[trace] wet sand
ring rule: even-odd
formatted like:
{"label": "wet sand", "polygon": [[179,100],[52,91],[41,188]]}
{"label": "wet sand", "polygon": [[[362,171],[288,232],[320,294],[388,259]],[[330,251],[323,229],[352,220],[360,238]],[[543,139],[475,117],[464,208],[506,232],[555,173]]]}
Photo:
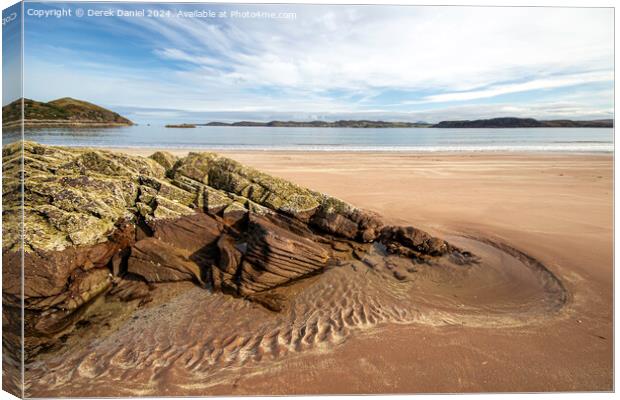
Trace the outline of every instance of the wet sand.
{"label": "wet sand", "polygon": [[[483,253],[486,264],[464,272],[420,267],[413,272],[411,284],[384,279],[379,268],[370,275],[360,275],[360,268],[330,270],[301,284],[298,300],[281,316],[222,295],[214,296],[188,284],[166,289],[170,299],[166,305],[157,304],[137,311],[130,321],[120,321],[118,331],[105,333],[85,352],[75,352],[75,363],[67,362],[67,357],[51,357],[33,366],[32,395],[150,395],[388,393],[517,391],[612,391],[612,340],[613,158],[609,155],[513,154],[286,153],[278,152],[221,152],[241,162],[377,212],[396,223],[413,225]],[[49,374],[50,367],[70,364],[75,373]],[[150,154],[153,150],[126,150],[134,154]],[[145,342],[158,343],[148,352],[143,347]],[[340,323],[333,317],[350,311]],[[235,317],[227,319],[212,311]]]}

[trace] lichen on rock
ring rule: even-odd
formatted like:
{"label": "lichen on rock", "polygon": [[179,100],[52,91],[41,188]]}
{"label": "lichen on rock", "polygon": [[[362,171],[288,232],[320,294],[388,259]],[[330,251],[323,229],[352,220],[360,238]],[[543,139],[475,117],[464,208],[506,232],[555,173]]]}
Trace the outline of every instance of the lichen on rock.
{"label": "lichen on rock", "polygon": [[148,157],[154,160],[162,166],[167,171],[171,170],[179,158],[169,152],[163,151],[157,151]]}
{"label": "lichen on rock", "polygon": [[243,197],[267,208],[303,219],[307,219],[319,206],[321,196],[317,193],[301,187],[283,179],[271,176],[227,158],[221,157],[213,153],[191,153],[176,164],[174,170],[174,178],[186,177],[221,191],[228,192]]}

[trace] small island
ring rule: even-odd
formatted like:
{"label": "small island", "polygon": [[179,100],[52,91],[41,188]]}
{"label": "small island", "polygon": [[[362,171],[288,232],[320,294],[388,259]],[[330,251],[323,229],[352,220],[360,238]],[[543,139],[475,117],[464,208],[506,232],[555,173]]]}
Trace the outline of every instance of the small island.
{"label": "small island", "polygon": [[[21,126],[30,127],[113,127],[134,125],[132,121],[112,111],[85,101],[66,97],[45,103],[29,99],[19,99],[3,107],[2,111],[3,119],[3,128],[12,128]],[[22,101],[23,103],[23,117],[22,114]]]}
{"label": "small island", "polygon": [[183,123],[185,124],[173,124],[165,125],[166,128],[184,128],[182,129],[191,128],[196,128],[196,125],[194,124],[189,124]]}

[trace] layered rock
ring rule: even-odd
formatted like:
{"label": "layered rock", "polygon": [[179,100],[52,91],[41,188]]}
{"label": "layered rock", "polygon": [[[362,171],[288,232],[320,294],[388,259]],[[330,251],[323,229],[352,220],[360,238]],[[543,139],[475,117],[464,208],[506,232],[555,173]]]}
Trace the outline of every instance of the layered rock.
{"label": "layered rock", "polygon": [[239,287],[242,294],[250,294],[270,289],[301,277],[321,270],[327,266],[331,258],[330,252],[318,243],[314,235],[310,232],[302,235],[272,222],[266,217],[251,215],[248,224],[248,238],[241,268]]}
{"label": "layered rock", "polygon": [[147,238],[137,242],[132,246],[131,253],[128,262],[128,272],[141,276],[149,282],[168,282],[190,280],[194,280],[200,284],[204,284],[203,275],[200,265],[191,259],[191,254],[185,250],[173,246],[155,238]]}
{"label": "layered rock", "polygon": [[343,262],[364,250],[365,243],[381,242],[388,252],[425,261],[448,255],[467,263],[471,255],[414,227],[386,226],[379,216],[334,198],[268,175],[213,153],[193,153],[179,159],[165,152],[158,152],[146,158],[93,149],[54,147],[25,142],[4,146],[3,152],[4,185],[4,241],[3,297],[5,304],[17,306],[21,295],[19,241],[20,219],[10,217],[20,215],[22,194],[18,176],[24,175],[23,197],[24,203],[24,299],[28,312],[27,334],[43,336],[56,335],[78,318],[84,306],[104,291],[129,301],[146,296],[146,286],[121,284],[125,280],[153,283],[187,280],[209,289],[252,298],[265,297],[270,290]]}

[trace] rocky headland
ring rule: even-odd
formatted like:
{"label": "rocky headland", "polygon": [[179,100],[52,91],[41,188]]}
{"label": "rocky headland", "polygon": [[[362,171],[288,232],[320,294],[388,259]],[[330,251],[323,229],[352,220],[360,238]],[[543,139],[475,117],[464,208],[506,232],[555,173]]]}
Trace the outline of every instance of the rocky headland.
{"label": "rocky headland", "polygon": [[62,98],[45,103],[29,99],[19,99],[3,107],[3,128],[10,128],[18,127],[22,125],[26,127],[107,127],[130,126],[133,122],[117,113],[87,102],[70,98]]}

